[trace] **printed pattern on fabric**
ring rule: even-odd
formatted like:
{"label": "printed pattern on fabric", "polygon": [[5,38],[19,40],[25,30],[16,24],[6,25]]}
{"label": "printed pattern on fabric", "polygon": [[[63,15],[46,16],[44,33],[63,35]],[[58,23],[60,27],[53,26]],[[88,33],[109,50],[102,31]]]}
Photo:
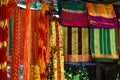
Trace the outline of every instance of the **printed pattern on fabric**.
{"label": "printed pattern on fabric", "polygon": [[89,20],[91,27],[98,28],[117,28],[118,26],[118,24],[115,12],[112,4],[106,4],[92,3],[86,3],[87,8],[88,10],[89,16]]}
{"label": "printed pattern on fabric", "polygon": [[8,80],[7,75],[7,54],[8,40],[8,0],[2,0],[1,2],[0,0],[1,5],[0,3],[0,80]]}
{"label": "printed pattern on fabric", "polygon": [[70,27],[65,27],[64,25],[63,31],[64,29],[63,34],[64,32],[63,36],[64,35],[63,41],[64,41],[63,45],[64,43],[63,48],[64,46],[64,54],[65,62],[86,62],[90,61],[90,54],[88,53],[90,53],[89,49],[90,51],[89,47],[90,49],[89,44],[89,30],[88,28],[84,28]]}
{"label": "printed pattern on fabric", "polygon": [[62,25],[69,26],[85,27],[89,26],[88,25],[88,18],[86,17],[88,17],[85,5],[85,3],[83,2],[67,1],[61,1],[62,11],[61,17],[61,21]]}
{"label": "printed pattern on fabric", "polygon": [[57,19],[55,21],[51,21],[51,28],[50,26],[51,30],[50,41],[51,45],[50,43],[51,49],[51,59],[50,68],[51,72],[50,70],[51,75],[50,73],[51,76],[50,79],[55,80],[64,80],[64,63],[63,48],[63,29],[61,25],[59,23]]}
{"label": "printed pattern on fabric", "polygon": [[91,28],[90,31],[90,39],[91,53],[93,58],[99,58],[112,60],[113,59],[118,59],[118,36],[115,35],[118,35],[118,29],[114,28],[116,29],[105,29],[103,28],[99,29],[95,29]]}

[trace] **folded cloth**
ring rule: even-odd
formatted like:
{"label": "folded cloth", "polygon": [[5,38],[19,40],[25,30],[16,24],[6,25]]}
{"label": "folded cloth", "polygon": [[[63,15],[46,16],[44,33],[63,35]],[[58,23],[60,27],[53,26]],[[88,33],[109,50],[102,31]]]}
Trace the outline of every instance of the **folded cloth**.
{"label": "folded cloth", "polygon": [[63,52],[64,50],[64,56],[65,62],[86,62],[90,61],[90,54],[88,53],[90,53],[89,49],[90,51],[89,46],[89,29],[87,28],[70,27],[65,27],[63,28],[64,32],[63,30],[64,35],[63,42],[64,40],[63,44],[64,44],[63,48],[64,48]]}
{"label": "folded cloth", "polygon": [[90,39],[91,53],[92,57],[96,59],[104,60],[108,61],[106,60],[110,61],[113,60],[117,60],[118,58],[118,35],[117,37],[118,33],[118,29],[117,28],[113,29],[114,28],[110,29],[102,28],[100,29],[96,28],[98,29],[91,28],[90,31]]}
{"label": "folded cloth", "polygon": [[90,3],[87,2],[86,4],[88,11],[89,16],[89,20],[91,27],[98,28],[117,28],[118,26],[118,24],[114,9],[112,5],[113,4],[104,4]]}
{"label": "folded cloth", "polygon": [[85,4],[84,2],[80,2],[79,0],[79,2],[75,1],[61,1],[62,10],[61,17],[61,21],[62,25],[69,26],[74,26],[83,27],[87,27],[88,25],[88,18],[86,9]]}

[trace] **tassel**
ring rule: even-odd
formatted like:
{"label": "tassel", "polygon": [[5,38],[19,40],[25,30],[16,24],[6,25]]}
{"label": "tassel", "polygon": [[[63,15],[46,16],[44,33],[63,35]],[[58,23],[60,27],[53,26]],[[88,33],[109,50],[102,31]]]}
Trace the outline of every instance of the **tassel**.
{"label": "tassel", "polygon": [[19,68],[20,70],[20,52],[19,48],[20,40],[19,42],[20,39],[19,34],[18,19],[18,10],[17,3],[13,1],[9,1],[9,5],[8,3],[9,7],[9,13],[10,15],[9,16],[13,15],[14,17],[13,33],[12,40],[12,49],[11,64],[10,79],[11,80],[19,80],[20,78],[19,74],[20,76],[19,72],[20,74]]}
{"label": "tassel", "polygon": [[42,9],[40,13],[40,17],[39,21],[40,19],[39,26],[38,32],[39,31],[38,37],[39,35],[38,46],[38,64],[40,68],[40,73],[41,79],[39,80],[46,80],[46,62],[47,64],[46,60],[46,56],[48,53],[47,52],[49,51],[46,51],[50,49],[46,49],[49,47],[47,47],[47,43],[48,29],[49,28],[48,25],[49,19],[47,15],[45,15],[45,12],[49,10],[48,7],[49,6],[45,3],[42,4]]}
{"label": "tassel", "polygon": [[26,7],[26,25],[25,29],[26,33],[25,31],[26,35],[25,36],[24,51],[24,56],[23,63],[24,69],[23,76],[23,80],[30,80],[30,54],[31,50],[30,52],[31,48],[31,42],[30,33],[31,27],[30,22],[31,24],[30,20],[31,22],[30,14],[31,16],[30,11],[30,0],[25,1],[27,2]]}

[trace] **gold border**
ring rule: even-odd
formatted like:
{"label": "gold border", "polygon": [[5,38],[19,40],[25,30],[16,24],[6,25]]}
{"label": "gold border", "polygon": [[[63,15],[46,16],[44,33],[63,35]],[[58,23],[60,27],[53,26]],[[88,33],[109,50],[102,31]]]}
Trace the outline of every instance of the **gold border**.
{"label": "gold border", "polygon": [[77,55],[71,54],[73,55],[64,55],[64,61],[67,62],[88,62],[92,59],[90,58],[91,56],[89,54]]}
{"label": "gold border", "polygon": [[7,19],[3,21],[0,21],[0,27],[3,27],[8,25],[8,19]]}
{"label": "gold border", "polygon": [[114,53],[110,54],[102,54],[98,53],[94,53],[93,52],[92,57],[101,58],[109,58],[114,59],[118,59],[118,54],[112,54]]}
{"label": "gold border", "polygon": [[7,62],[2,63],[4,64],[0,64],[0,70],[6,68],[7,66]]}

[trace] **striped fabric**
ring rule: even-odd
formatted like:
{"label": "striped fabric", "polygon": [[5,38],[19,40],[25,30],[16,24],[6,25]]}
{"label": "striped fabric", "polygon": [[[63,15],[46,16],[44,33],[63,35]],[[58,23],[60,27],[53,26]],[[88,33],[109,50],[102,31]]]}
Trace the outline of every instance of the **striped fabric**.
{"label": "striped fabric", "polygon": [[[51,29],[50,27],[51,31],[50,40],[51,45],[50,43],[51,47],[51,57],[52,57],[50,61],[51,61],[51,73],[54,73],[49,75],[51,76],[50,79],[55,80],[64,80],[64,63],[63,48],[63,30],[62,26],[57,22],[59,21],[52,21],[51,24]],[[59,40],[59,44],[58,42]]]}
{"label": "striped fabric", "polygon": [[90,60],[90,57],[89,52],[90,54],[89,49],[89,29],[88,28],[84,28],[70,27],[64,27],[64,33],[63,31],[64,35],[64,40],[63,38],[64,44],[64,52],[65,62],[86,62]]}
{"label": "striped fabric", "polygon": [[91,53],[93,58],[95,58],[102,59],[100,58],[104,59],[108,60],[106,59],[110,60],[114,59],[114,60],[118,59],[118,35],[117,37],[118,33],[118,29],[105,29],[103,28],[99,29],[95,29],[91,28],[90,31],[90,39]]}
{"label": "striped fabric", "polygon": [[62,1],[61,4],[62,8],[61,21],[62,24],[68,26],[74,26],[83,27],[87,27],[88,23],[87,17],[87,13],[85,5],[85,3],[83,2],[67,1]]}
{"label": "striped fabric", "polygon": [[91,25],[91,27],[100,28],[114,28],[118,27],[118,24],[114,9],[112,5],[113,4],[104,4],[90,3],[86,3],[86,5],[88,10],[89,16],[89,20],[91,21],[89,21]]}

